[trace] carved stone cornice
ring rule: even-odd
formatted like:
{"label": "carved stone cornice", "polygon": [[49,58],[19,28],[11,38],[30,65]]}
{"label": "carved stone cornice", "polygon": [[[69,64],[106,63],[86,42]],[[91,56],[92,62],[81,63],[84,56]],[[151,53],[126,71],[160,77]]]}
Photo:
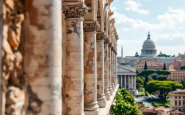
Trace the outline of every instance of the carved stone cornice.
{"label": "carved stone cornice", "polygon": [[71,3],[65,2],[63,4],[63,13],[65,14],[66,18],[80,18],[87,14],[88,12],[88,7],[82,2],[72,2],[74,3],[69,2]]}
{"label": "carved stone cornice", "polygon": [[85,20],[84,25],[83,29],[84,27],[84,32],[96,32],[100,25],[99,25],[98,21],[86,21]]}

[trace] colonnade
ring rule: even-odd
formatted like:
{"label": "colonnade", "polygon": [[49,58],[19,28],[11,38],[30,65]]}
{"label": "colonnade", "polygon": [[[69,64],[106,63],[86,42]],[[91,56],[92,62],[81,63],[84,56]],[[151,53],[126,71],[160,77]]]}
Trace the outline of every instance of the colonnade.
{"label": "colonnade", "polygon": [[130,89],[135,90],[136,88],[136,75],[118,75],[119,85],[120,83],[119,87],[120,85],[120,88]]}
{"label": "colonnade", "polygon": [[[57,1],[29,0],[22,4],[24,13],[22,21],[24,22],[24,31],[20,31],[22,26],[20,23],[20,28],[16,27],[18,32],[23,32],[19,35],[24,35],[20,41],[22,46],[22,50],[18,49],[22,57],[24,62],[21,62],[19,70],[12,69],[10,70],[3,70],[3,73],[9,73],[4,77],[9,78],[14,78],[16,82],[19,81],[20,76],[16,74],[11,74],[17,71],[22,72],[21,76],[23,76],[21,80],[25,82],[25,86],[12,84],[11,80],[3,79],[5,80],[1,86],[5,87],[2,93],[0,91],[0,98],[5,101],[1,101],[0,105],[1,115],[8,114],[17,114],[22,115],[23,113],[31,115],[45,115],[49,114],[54,115],[98,115],[100,108],[108,107],[107,102],[112,99],[112,103],[114,98],[112,97],[118,87],[117,72],[117,45],[118,35],[114,25],[115,21],[112,17],[113,13],[110,9],[111,0],[77,0],[69,1],[70,0]],[[21,112],[16,108],[17,106],[11,106],[6,100],[5,95],[10,86],[15,87],[27,98],[27,102],[23,97],[21,104],[22,104],[19,108]],[[8,43],[7,39],[15,36],[8,36],[7,29],[3,30],[6,35],[2,38],[7,46],[2,48],[5,53],[2,59],[4,68],[5,64],[9,69],[12,64],[17,64],[17,59],[12,58],[13,62],[4,60],[6,58],[12,60],[6,57],[11,52],[7,52],[9,49],[13,51],[18,52],[12,47],[6,47],[12,43]],[[14,113],[8,111],[7,107],[15,107],[15,108],[11,108]],[[20,21],[12,21],[16,23]],[[16,0],[20,2],[22,0]]]}

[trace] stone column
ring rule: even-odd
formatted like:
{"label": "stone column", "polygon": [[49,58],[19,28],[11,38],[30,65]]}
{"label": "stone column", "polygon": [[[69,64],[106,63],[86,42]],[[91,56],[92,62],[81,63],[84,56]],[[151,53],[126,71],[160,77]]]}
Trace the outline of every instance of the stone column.
{"label": "stone column", "polygon": [[105,73],[104,71],[105,75],[104,77],[105,83],[105,94],[108,101],[110,99],[110,95],[109,84],[110,84],[109,77],[109,61],[108,50],[109,52],[108,47],[108,41],[106,37],[104,44],[105,42],[104,46],[105,44],[105,62],[104,60],[105,64],[104,62]]}
{"label": "stone column", "polygon": [[99,25],[97,21],[85,21],[84,24],[84,59],[84,103],[85,109],[84,107],[85,113],[86,115],[91,114],[95,115],[98,114],[98,110],[99,106],[96,104],[98,103],[97,100],[97,62],[96,39],[96,31]]}
{"label": "stone column", "polygon": [[134,77],[134,88],[136,91],[136,74]]}
{"label": "stone column", "polygon": [[111,61],[111,66],[112,70],[111,68],[112,74],[111,80],[112,82],[112,88],[114,92],[115,81],[114,77],[115,79],[114,75],[115,71],[114,73],[114,57],[113,46],[111,52],[111,58],[112,56]]}
{"label": "stone column", "polygon": [[132,88],[133,90],[134,88],[134,76],[131,76]]}
{"label": "stone column", "polygon": [[124,75],[124,87],[126,90],[126,82],[127,84],[126,79],[126,75]]}
{"label": "stone column", "polygon": [[[115,62],[114,60],[115,65],[114,63],[115,67],[114,65],[115,69],[115,75],[116,77],[117,75],[117,62],[116,51],[114,57],[115,55]],[[117,77],[115,79],[115,89],[117,85],[118,84],[118,80]]]}
{"label": "stone column", "polygon": [[114,61],[113,59],[114,67],[114,88],[116,88],[117,84],[116,71],[116,56],[115,52],[113,52],[114,56]]}
{"label": "stone column", "polygon": [[121,76],[121,85],[120,83],[121,87],[122,89],[122,83],[123,85],[122,81],[122,77],[123,77],[121,74],[120,78]]}
{"label": "stone column", "polygon": [[[1,17],[0,20],[0,114],[3,115],[4,115],[4,109],[3,100],[4,96],[3,98],[2,86],[3,88],[2,81],[2,46],[3,32],[3,18]],[[3,16],[3,0],[0,0],[0,10],[1,8],[0,12],[0,16],[2,16]]]}
{"label": "stone column", "polygon": [[181,107],[183,107],[183,96],[181,96]]}
{"label": "stone column", "polygon": [[47,1],[47,2],[39,0],[29,0],[25,2],[26,6],[26,15],[25,32],[24,67],[25,76],[28,80],[27,95],[28,93],[28,109],[26,115],[49,115],[47,114],[56,115],[62,115],[62,98],[61,94],[62,88],[61,83],[62,85],[62,39],[61,34],[62,36],[61,24],[62,26],[61,19],[62,21],[61,14],[62,14],[61,9],[61,1],[56,0],[54,1]]}
{"label": "stone column", "polygon": [[104,48],[104,32],[100,32],[102,33],[97,33],[97,79],[98,77],[97,86],[97,91],[98,89],[97,93],[98,103],[101,108],[104,108],[106,105],[106,99],[104,91],[105,87],[104,89],[104,75],[105,77],[104,70],[104,51],[105,53]]}
{"label": "stone column", "polygon": [[113,91],[112,84],[112,62],[111,64],[112,60],[112,52],[111,48],[112,50],[112,45],[110,41],[109,43],[108,53],[109,61],[109,83],[110,81],[109,86],[110,93],[112,96]]}
{"label": "stone column", "polygon": [[132,88],[130,86],[130,75],[126,76],[128,77],[128,89]]}
{"label": "stone column", "polygon": [[84,115],[84,45],[83,20],[83,16],[89,11],[83,2],[64,2],[63,9],[63,13],[65,14],[67,27],[66,28],[66,50],[67,48],[66,55],[66,71],[64,91],[63,96],[64,94],[64,103],[66,110],[64,113],[71,115]]}

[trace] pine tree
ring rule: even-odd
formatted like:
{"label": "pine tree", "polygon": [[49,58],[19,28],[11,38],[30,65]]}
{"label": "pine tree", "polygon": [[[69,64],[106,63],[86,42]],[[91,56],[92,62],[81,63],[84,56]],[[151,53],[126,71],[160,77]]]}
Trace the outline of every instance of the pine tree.
{"label": "pine tree", "polygon": [[168,70],[166,68],[166,64],[164,62],[163,70]]}
{"label": "pine tree", "polygon": [[147,70],[148,69],[146,61],[145,60],[144,70]]}

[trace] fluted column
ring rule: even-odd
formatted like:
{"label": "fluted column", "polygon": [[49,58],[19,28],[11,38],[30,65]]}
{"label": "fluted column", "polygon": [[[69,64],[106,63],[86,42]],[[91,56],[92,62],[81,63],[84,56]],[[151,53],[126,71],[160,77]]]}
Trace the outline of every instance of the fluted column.
{"label": "fluted column", "polygon": [[110,41],[109,43],[108,53],[109,55],[108,54],[109,60],[109,83],[110,81],[109,86],[110,93],[112,96],[113,91],[112,86],[112,62],[111,64],[112,60],[112,49],[111,51],[112,47],[112,43]]}
{"label": "fluted column", "polygon": [[99,32],[101,33],[97,33],[97,80],[98,78],[97,85],[97,93],[98,103],[101,108],[105,107],[106,105],[106,99],[104,91],[105,87],[104,86],[105,81],[104,83],[104,75],[105,77],[104,71],[105,67],[104,69],[104,51],[105,53],[104,48],[104,32]]}
{"label": "fluted column", "polygon": [[134,77],[134,88],[136,91],[136,74]]}
{"label": "fluted column", "polygon": [[126,82],[127,84],[126,79],[126,75],[124,75],[124,87],[126,90]]}
{"label": "fluted column", "polygon": [[124,76],[120,75],[121,79],[121,84],[120,84],[122,89],[123,86],[121,85],[123,84],[122,81],[122,77]]}
{"label": "fluted column", "polygon": [[114,70],[115,74],[114,72],[115,78],[115,89],[118,83],[117,76],[117,62],[116,51],[114,54],[114,67],[115,69]]}
{"label": "fluted column", "polygon": [[128,89],[130,89],[130,75],[128,75]]}
{"label": "fluted column", "polygon": [[105,83],[105,95],[108,101],[110,99],[110,95],[109,84],[110,84],[109,77],[109,61],[108,50],[109,52],[108,47],[108,43],[109,43],[106,37],[104,44],[105,42],[104,47],[105,45],[105,59],[104,63],[105,61],[104,65],[105,71],[104,69],[105,73],[104,71],[105,75],[104,77]]}
{"label": "fluted column", "polygon": [[47,2],[39,0],[29,0],[25,1],[26,15],[25,30],[24,64],[24,71],[25,75],[28,80],[27,95],[28,93],[28,107],[26,115],[62,115],[62,98],[61,94],[62,88],[61,90],[62,78],[62,40],[61,19],[62,21],[61,14],[61,1],[56,0],[54,1],[47,1]]}
{"label": "fluted column", "polygon": [[114,75],[115,71],[114,73],[114,57],[113,46],[111,52],[111,58],[112,56],[111,61],[111,65],[112,77],[111,75],[112,86],[113,92],[114,90],[115,83],[113,82],[115,81],[114,77],[115,79]]}
{"label": "fluted column", "polygon": [[87,113],[85,112],[87,115],[93,112],[94,115],[97,114],[98,114],[98,110],[99,106],[96,104],[98,103],[97,100],[97,59],[96,42],[96,29],[97,29],[99,24],[98,23],[97,21],[85,21],[84,24],[84,44],[84,103],[85,107],[84,110],[89,112]]}
{"label": "fluted column", "polygon": [[[3,97],[4,99],[2,88],[3,87],[2,84],[2,77],[3,79],[2,74],[2,47],[3,33],[3,19],[1,16],[0,21],[0,89],[1,87],[0,94],[0,114],[3,115],[4,115],[4,110]],[[0,9],[0,15],[3,16],[3,0],[0,0],[0,7],[1,11]]]}
{"label": "fluted column", "polygon": [[64,2],[63,9],[63,13],[65,14],[66,20],[66,50],[67,48],[66,55],[66,74],[64,84],[65,82],[63,97],[64,95],[64,104],[66,109],[64,113],[71,115],[84,115],[84,45],[83,20],[83,16],[88,12],[87,8],[83,2]]}
{"label": "fluted column", "polygon": [[132,84],[131,88],[134,89],[134,76],[132,74],[131,79],[131,84]]}

